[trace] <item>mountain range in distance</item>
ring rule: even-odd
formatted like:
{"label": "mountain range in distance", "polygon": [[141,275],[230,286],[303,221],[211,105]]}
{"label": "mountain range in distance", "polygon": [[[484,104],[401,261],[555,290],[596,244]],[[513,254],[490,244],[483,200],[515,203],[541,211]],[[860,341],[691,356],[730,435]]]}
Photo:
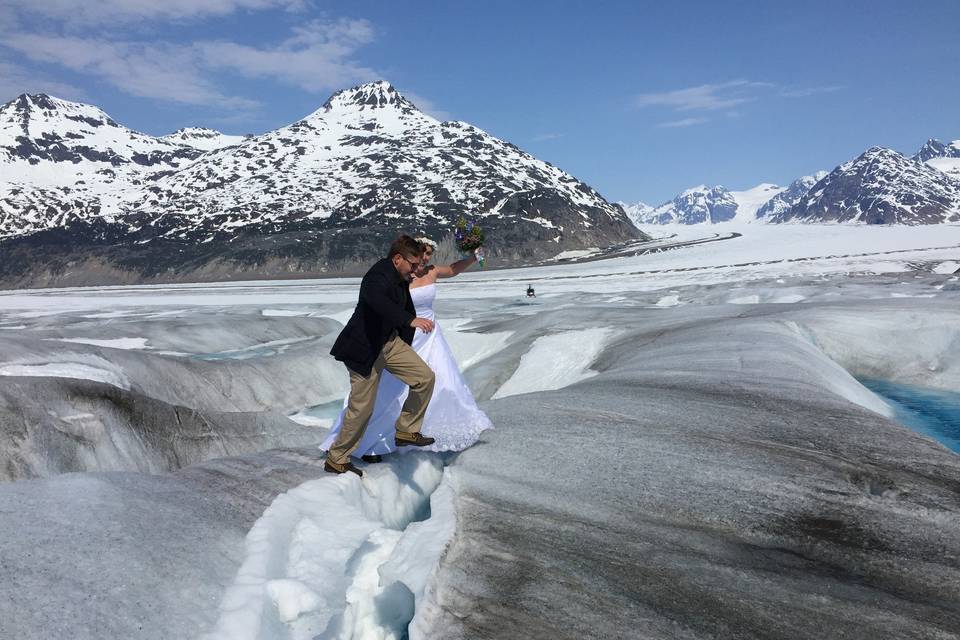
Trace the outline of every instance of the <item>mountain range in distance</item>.
{"label": "mountain range in distance", "polygon": [[43,95],[22,95],[0,107],[0,288],[346,275],[361,273],[400,230],[445,239],[452,251],[452,228],[462,215],[483,226],[489,238],[491,263],[506,266],[536,263],[567,252],[618,245],[648,238],[637,225],[677,223],[711,224],[729,221],[782,223],[935,224],[960,221],[960,142],[929,141],[911,158],[878,146],[830,171],[805,176],[784,187],[766,183],[741,192],[702,184],[657,207],[609,202],[592,187],[560,169],[464,121],[439,121],[419,110],[387,82],[379,80],[334,93],[318,110],[287,126],[258,135],[234,136],[194,126],[158,137],[128,129],[97,107]]}
{"label": "mountain range in distance", "polygon": [[872,147],[856,158],[840,165],[830,172],[822,171],[799,178],[786,187],[765,183],[744,191],[731,191],[722,186],[699,185],[683,192],[670,201],[655,207],[641,203],[620,203],[635,225],[674,224],[713,224],[727,222],[895,224],[936,224],[960,221],[960,140],[946,143],[930,138],[912,158],[885,147]]}

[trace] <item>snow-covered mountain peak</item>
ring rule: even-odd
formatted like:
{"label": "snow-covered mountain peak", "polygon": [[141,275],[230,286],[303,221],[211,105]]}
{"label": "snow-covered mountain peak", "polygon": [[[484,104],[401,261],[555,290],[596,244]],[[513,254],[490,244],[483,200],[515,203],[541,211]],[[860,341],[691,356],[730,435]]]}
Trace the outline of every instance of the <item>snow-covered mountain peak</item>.
{"label": "snow-covered mountain peak", "polygon": [[228,135],[213,129],[202,127],[185,127],[178,130],[161,138],[178,144],[184,144],[201,150],[211,150],[239,144],[245,140],[248,136]]}
{"label": "snow-covered mountain peak", "polygon": [[872,146],[865,151],[862,155],[845,164],[852,165],[856,163],[873,162],[892,162],[897,163],[906,158],[903,155],[892,149],[881,146]]}
{"label": "snow-covered mountain peak", "polygon": [[695,224],[728,221],[736,215],[737,204],[730,192],[721,185],[711,187],[702,184],[684,191],[672,200],[652,210],[635,210],[634,215],[635,223],[650,224]]}
{"label": "snow-covered mountain peak", "polygon": [[739,221],[752,221],[757,219],[757,213],[760,208],[772,198],[784,191],[784,188],[772,183],[762,183],[752,188],[741,191],[731,191],[730,194],[737,203],[737,210],[735,219]]}
{"label": "snow-covered mountain peak", "polygon": [[212,138],[225,135],[214,129],[203,127],[184,127],[177,130],[173,133],[162,137],[167,138],[195,139],[196,138]]}
{"label": "snow-covered mountain peak", "polygon": [[960,139],[946,143],[931,137],[912,158],[884,146],[872,146],[857,157],[842,164],[829,173],[822,171],[796,179],[786,189],[766,182],[746,191],[730,191],[720,185],[713,187],[701,184],[685,190],[672,200],[652,210],[641,204],[623,206],[629,216],[639,224],[693,224],[723,222],[731,219],[740,222],[845,222],[873,224],[934,224],[960,221]]}
{"label": "snow-covered mountain peak", "polygon": [[710,186],[702,184],[686,189],[672,200],[653,209],[641,204],[624,207],[635,224],[693,224],[725,222],[730,220],[751,221],[756,219],[758,209],[773,198],[783,192],[784,188],[772,183],[761,183],[755,187],[741,191],[731,191],[722,185]]}
{"label": "snow-covered mountain peak", "polygon": [[632,223],[636,226],[647,223],[649,215],[653,212],[655,208],[643,202],[630,203],[619,201],[618,203],[623,209]]}
{"label": "snow-covered mountain peak", "polygon": [[771,197],[756,210],[754,218],[761,221],[770,220],[784,215],[818,182],[827,176],[827,172],[822,170],[810,175],[804,176],[794,181],[785,189],[781,189]]}
{"label": "snow-covered mountain peak", "polygon": [[872,147],[858,157],[841,165],[814,185],[789,211],[774,217],[773,221],[799,220],[809,222],[853,222],[871,224],[932,224],[957,221],[960,217],[960,185],[940,171],[885,147]]}
{"label": "snow-covered mountain peak", "polygon": [[418,111],[415,105],[400,94],[388,81],[380,81],[363,84],[347,89],[336,92],[323,104],[322,111],[355,110],[363,111],[379,109],[394,108],[404,111]]}
{"label": "snow-covered mountain peak", "polygon": [[[680,196],[688,196],[697,194],[701,194],[709,192],[711,188],[704,184],[702,184],[689,188],[681,192]],[[719,188],[723,188],[721,185]]]}
{"label": "snow-covered mountain peak", "polygon": [[622,210],[574,177],[463,121],[441,122],[419,110],[386,82],[375,82],[339,92],[309,117],[246,140],[208,129],[187,128],[157,139],[122,127],[62,126],[45,135],[0,135],[0,164],[8,181],[19,185],[14,199],[4,199],[0,181],[0,237],[20,236],[74,224],[90,227],[105,220],[119,241],[221,241],[254,229],[258,233],[313,233],[349,229],[351,238],[324,247],[322,255],[337,264],[358,260],[372,237],[400,227],[444,234],[464,211],[479,216],[506,246],[535,246],[543,255],[569,248],[600,246],[638,236]]}
{"label": "snow-covered mountain peak", "polygon": [[913,157],[913,159],[922,162],[926,162],[932,159],[939,158],[960,158],[960,140],[956,140],[946,143],[934,138],[930,138]]}
{"label": "snow-covered mountain peak", "polygon": [[960,139],[945,143],[937,139],[930,138],[912,158],[917,161],[922,162],[956,180],[960,181]]}
{"label": "snow-covered mountain peak", "polygon": [[839,168],[843,170],[882,171],[891,171],[897,174],[912,170],[916,162],[893,149],[879,146],[873,146],[856,158],[843,164]]}
{"label": "snow-covered mountain peak", "polygon": [[98,107],[68,101],[42,94],[25,94],[0,107],[0,237],[13,233],[24,234],[51,227],[62,227],[79,220],[99,220],[113,223],[115,214],[130,188],[138,185],[145,175],[180,168],[204,153],[200,149],[140,133],[120,125]]}
{"label": "snow-covered mountain peak", "polygon": [[118,127],[117,123],[98,107],[81,103],[73,102],[53,97],[46,94],[22,94],[0,108],[0,131],[22,135],[38,135],[45,131],[64,128],[74,128],[78,122],[95,128],[105,126]]}
{"label": "snow-covered mountain peak", "polygon": [[0,164],[5,182],[77,187],[80,180],[87,184],[90,179],[113,181],[118,175],[176,168],[200,155],[201,151],[181,143],[158,138],[132,130],[119,124],[98,107],[64,100],[43,94],[25,94],[0,107]]}

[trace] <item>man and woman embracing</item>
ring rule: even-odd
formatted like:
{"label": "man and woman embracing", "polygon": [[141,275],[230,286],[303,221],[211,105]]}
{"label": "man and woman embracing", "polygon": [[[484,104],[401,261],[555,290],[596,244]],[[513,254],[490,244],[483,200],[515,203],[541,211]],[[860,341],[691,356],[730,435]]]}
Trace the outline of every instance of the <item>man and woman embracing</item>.
{"label": "man and woman embracing", "polygon": [[347,367],[350,377],[350,391],[343,410],[320,448],[327,451],[325,470],[334,473],[352,472],[362,476],[362,471],[351,462],[351,457],[370,463],[380,462],[383,455],[404,447],[416,447],[436,451],[457,451],[472,445],[484,430],[492,427],[488,417],[478,407],[461,374],[434,315],[433,307],[437,279],[454,277],[478,260],[474,255],[447,265],[437,266],[430,264],[436,244],[433,240],[402,235],[391,244],[387,256],[372,266],[362,279],[356,309],[333,345],[330,353]]}

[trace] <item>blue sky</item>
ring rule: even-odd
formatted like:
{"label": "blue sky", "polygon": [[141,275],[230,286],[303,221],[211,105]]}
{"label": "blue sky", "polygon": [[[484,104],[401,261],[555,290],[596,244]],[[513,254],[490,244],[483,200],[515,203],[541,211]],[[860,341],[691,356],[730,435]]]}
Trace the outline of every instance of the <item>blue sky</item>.
{"label": "blue sky", "polygon": [[229,133],[258,133],[290,123],[316,109],[333,91],[373,79],[387,79],[427,112],[442,118],[465,120],[560,167],[597,188],[607,199],[659,203],[700,182],[741,190],[765,181],[785,184],[799,176],[835,166],[876,144],[912,154],[927,138],[960,139],[960,0],[926,0],[921,3],[891,0],[654,2],[472,1],[460,2],[272,0],[0,0],[0,101],[37,91],[96,104],[123,124],[159,136],[183,126],[210,126]]}

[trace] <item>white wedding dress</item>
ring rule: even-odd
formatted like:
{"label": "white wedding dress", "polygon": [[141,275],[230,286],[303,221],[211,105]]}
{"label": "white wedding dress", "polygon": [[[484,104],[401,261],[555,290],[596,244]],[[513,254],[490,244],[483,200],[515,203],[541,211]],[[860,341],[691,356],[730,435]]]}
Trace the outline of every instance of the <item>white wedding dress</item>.
{"label": "white wedding dress", "polygon": [[[438,322],[432,332],[426,334],[417,328],[411,346],[435,373],[436,381],[432,397],[427,409],[421,431],[423,435],[435,438],[435,442],[427,447],[404,447],[400,450],[460,451],[474,444],[482,432],[493,427],[488,417],[478,406],[459,369]],[[408,386],[384,369],[381,375],[374,410],[360,443],[353,456],[391,453],[398,450],[395,443],[395,424],[408,393]],[[411,296],[418,316],[435,321],[433,306],[436,295],[436,283],[410,289]],[[341,428],[344,412],[342,411],[319,449],[327,451],[333,444]]]}

